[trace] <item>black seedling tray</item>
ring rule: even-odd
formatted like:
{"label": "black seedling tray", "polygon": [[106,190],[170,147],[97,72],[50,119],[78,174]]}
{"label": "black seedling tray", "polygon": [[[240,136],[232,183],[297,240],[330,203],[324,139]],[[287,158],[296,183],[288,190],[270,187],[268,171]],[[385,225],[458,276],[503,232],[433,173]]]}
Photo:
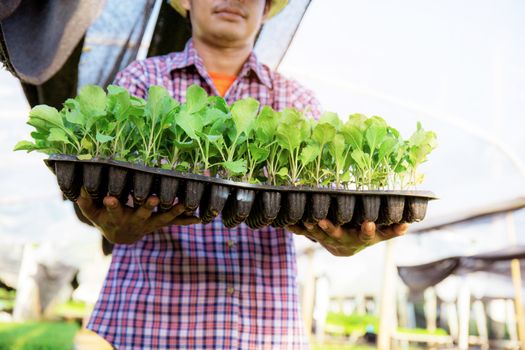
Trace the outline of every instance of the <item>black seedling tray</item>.
{"label": "black seedling tray", "polygon": [[223,225],[232,228],[243,222],[254,229],[269,225],[280,227],[305,222],[314,223],[327,218],[337,225],[358,226],[364,221],[373,221],[378,224],[408,223],[421,221],[425,217],[428,201],[436,198],[432,192],[424,191],[394,191],[352,190],[321,188],[257,185],[168,170],[111,160],[78,160],[75,156],[61,155],[52,155],[44,162],[56,176],[61,190],[68,199],[74,201],[78,198],[82,185],[91,197],[100,201],[108,194],[119,198],[125,204],[131,194],[135,205],[142,205],[147,197],[154,194],[160,198],[159,210],[168,210],[176,203],[183,203],[190,212],[199,209],[199,215],[203,223],[209,223],[222,212]]}

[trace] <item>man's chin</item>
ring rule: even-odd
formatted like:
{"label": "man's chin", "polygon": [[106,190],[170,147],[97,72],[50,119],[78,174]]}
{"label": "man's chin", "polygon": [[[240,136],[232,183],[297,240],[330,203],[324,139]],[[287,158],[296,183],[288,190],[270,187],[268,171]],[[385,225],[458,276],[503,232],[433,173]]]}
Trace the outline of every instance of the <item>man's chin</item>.
{"label": "man's chin", "polygon": [[216,40],[220,40],[222,42],[238,42],[239,40],[243,40],[243,34],[239,32],[238,28],[222,28],[215,31],[214,31],[213,35]]}

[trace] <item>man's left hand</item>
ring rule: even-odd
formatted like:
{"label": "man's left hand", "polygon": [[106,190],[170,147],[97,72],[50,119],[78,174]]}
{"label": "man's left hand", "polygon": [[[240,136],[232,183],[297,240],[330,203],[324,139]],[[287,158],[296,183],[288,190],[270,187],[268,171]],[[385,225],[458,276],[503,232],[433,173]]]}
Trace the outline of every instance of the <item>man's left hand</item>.
{"label": "man's left hand", "polygon": [[360,228],[348,228],[334,225],[333,223],[326,219],[318,222],[318,224],[308,224],[287,226],[288,230],[294,233],[305,236],[318,242],[331,253],[336,256],[349,256],[353,255],[367,247],[379,242],[404,235],[408,231],[409,224],[397,224],[376,226],[375,222],[364,222]]}

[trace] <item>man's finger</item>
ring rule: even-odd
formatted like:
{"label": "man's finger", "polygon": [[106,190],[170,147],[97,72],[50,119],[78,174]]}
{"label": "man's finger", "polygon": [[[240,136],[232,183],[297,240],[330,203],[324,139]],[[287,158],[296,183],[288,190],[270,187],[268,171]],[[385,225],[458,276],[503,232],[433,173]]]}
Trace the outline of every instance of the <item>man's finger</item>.
{"label": "man's finger", "polygon": [[95,205],[93,200],[88,194],[83,187],[81,189],[80,196],[78,197],[76,202],[83,215],[91,221],[93,221],[96,217],[98,210],[98,209]]}
{"label": "man's finger", "polygon": [[395,224],[393,225],[393,229],[396,234],[396,235],[401,236],[407,233],[409,228],[409,224],[405,223],[401,224]]}
{"label": "man's finger", "polygon": [[179,216],[170,223],[173,225],[185,226],[189,225],[201,223],[201,219],[197,217],[193,216],[189,217],[181,217]]}
{"label": "man's finger", "polygon": [[391,224],[393,225],[385,226],[381,226],[377,228],[377,231],[380,235],[383,240],[389,239],[400,236],[404,235],[407,231],[409,226],[408,224]]}
{"label": "man's finger", "polygon": [[299,224],[286,226],[286,229],[289,231],[299,235],[303,235],[312,238],[315,236],[315,232],[314,225],[306,223],[302,223],[304,224],[302,225]]}
{"label": "man's finger", "polygon": [[309,230],[305,230],[305,231],[304,235],[313,239],[320,243],[326,242],[330,240],[331,240],[330,236],[324,232],[319,228],[318,228],[316,224],[313,229]]}
{"label": "man's finger", "polygon": [[303,222],[303,225],[304,227],[307,231],[311,231],[315,229],[315,225],[311,223],[305,222]]}
{"label": "man's finger", "polygon": [[325,219],[319,221],[318,226],[326,233],[333,238],[337,240],[341,239],[342,238],[344,234],[344,230],[339,226],[335,226],[330,220]]}
{"label": "man's finger", "polygon": [[366,221],[362,223],[361,228],[361,229],[358,236],[361,241],[365,243],[369,243],[375,238],[376,226],[374,222],[373,222]]}
{"label": "man's finger", "polygon": [[86,189],[82,186],[80,190],[80,197],[83,198],[91,199],[91,198],[88,193]]}
{"label": "man's finger", "polygon": [[150,196],[145,202],[145,203],[136,210],[134,214],[134,218],[140,220],[140,221],[144,221],[150,218],[154,209],[158,204],[159,203],[159,199],[158,198],[154,196]]}
{"label": "man's finger", "polygon": [[117,198],[113,196],[106,196],[103,201],[103,203],[106,209],[109,216],[114,222],[118,222],[124,215],[124,209]]}
{"label": "man's finger", "polygon": [[178,217],[183,214],[186,210],[184,204],[177,204],[172,208],[168,211],[163,213],[157,214],[150,219],[150,223],[152,227],[160,228],[168,225]]}
{"label": "man's finger", "polygon": [[306,235],[308,232],[306,228],[299,225],[288,225],[290,226],[286,226],[286,229],[291,232],[300,235]]}
{"label": "man's finger", "polygon": [[317,242],[319,242],[310,234],[310,230],[312,230],[314,226],[314,225],[306,223],[302,223],[305,227],[304,228],[299,225],[291,225],[286,227],[287,230],[296,234],[305,236],[306,237],[312,241]]}

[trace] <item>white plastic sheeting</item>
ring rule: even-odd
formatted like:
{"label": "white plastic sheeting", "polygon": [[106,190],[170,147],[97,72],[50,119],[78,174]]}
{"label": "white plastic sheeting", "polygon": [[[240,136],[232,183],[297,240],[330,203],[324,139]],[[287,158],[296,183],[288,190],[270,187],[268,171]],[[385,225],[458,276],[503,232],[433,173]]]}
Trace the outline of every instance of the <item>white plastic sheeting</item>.
{"label": "white plastic sheeting", "polygon": [[[298,80],[316,92],[325,109],[338,112],[343,119],[355,112],[381,116],[408,137],[420,120],[425,128],[437,131],[439,146],[422,169],[427,178],[420,188],[434,191],[441,199],[430,204],[427,217],[434,217],[510,199],[525,193],[525,145],[523,112],[525,108],[525,25],[525,4],[521,1],[453,1],[407,0],[399,2],[368,1],[313,0],[280,67],[281,72]],[[408,235],[395,241],[396,263],[401,265],[418,264],[457,254],[473,254],[505,247],[509,244],[504,216],[481,220],[471,225],[461,225],[419,236]],[[315,261],[320,273],[327,271],[332,279],[332,294],[378,293],[380,289],[384,246],[378,245],[350,258],[336,258],[319,252]],[[525,211],[521,210],[513,216],[519,243],[525,241]],[[300,249],[308,243],[300,236],[297,241]]]}
{"label": "white plastic sheeting", "polygon": [[266,23],[259,34],[255,47],[255,52],[259,60],[263,62],[274,69],[280,64],[297,31],[297,29],[311,1],[312,0],[293,0],[275,17]]}

